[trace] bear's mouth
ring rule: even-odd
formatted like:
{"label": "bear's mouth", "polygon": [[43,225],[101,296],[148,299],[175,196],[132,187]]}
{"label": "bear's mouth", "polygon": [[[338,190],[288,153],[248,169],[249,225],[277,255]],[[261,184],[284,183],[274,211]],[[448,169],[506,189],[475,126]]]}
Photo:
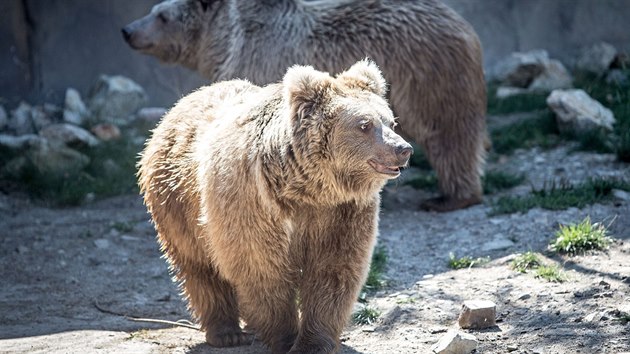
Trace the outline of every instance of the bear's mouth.
{"label": "bear's mouth", "polygon": [[368,160],[368,164],[377,172],[385,175],[390,176],[393,178],[398,177],[400,174],[400,166],[389,166],[381,164],[373,160]]}

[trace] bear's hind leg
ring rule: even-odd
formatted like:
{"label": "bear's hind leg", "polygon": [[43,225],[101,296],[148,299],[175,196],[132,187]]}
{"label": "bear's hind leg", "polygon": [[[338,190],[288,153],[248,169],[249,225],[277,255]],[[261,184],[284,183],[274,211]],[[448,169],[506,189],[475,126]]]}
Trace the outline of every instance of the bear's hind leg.
{"label": "bear's hind leg", "polygon": [[190,309],[206,334],[207,343],[215,347],[225,347],[236,346],[251,343],[252,336],[243,332],[239,324],[239,312],[233,287],[219,276],[210,266],[191,266],[179,269],[177,278],[181,280],[184,293],[188,301]]}

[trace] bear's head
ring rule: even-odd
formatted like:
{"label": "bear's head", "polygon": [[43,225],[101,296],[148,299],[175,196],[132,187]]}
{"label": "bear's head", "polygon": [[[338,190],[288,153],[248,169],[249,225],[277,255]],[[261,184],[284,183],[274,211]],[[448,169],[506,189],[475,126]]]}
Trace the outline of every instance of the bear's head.
{"label": "bear's head", "polygon": [[195,69],[198,45],[204,24],[217,12],[217,8],[222,5],[220,0],[168,0],[155,5],[148,15],[129,24],[122,29],[123,37],[132,48],[146,54],[152,55],[167,63],[180,63]]}
{"label": "bear's head", "polygon": [[303,164],[312,164],[314,169],[331,169],[336,184],[349,191],[367,188],[365,184],[382,186],[385,180],[399,176],[401,167],[407,166],[413,147],[394,131],[396,124],[394,116],[385,98],[386,84],[378,67],[366,59],[355,64],[348,70],[334,77],[326,73],[318,71],[309,66],[294,66],[288,70],[283,80],[284,94],[293,128],[293,147],[297,158],[301,159]]}

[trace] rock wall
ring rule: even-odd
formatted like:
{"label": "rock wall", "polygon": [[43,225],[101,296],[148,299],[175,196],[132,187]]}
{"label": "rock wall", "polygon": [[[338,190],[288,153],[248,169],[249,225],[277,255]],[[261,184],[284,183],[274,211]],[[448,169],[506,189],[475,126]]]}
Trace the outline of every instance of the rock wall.
{"label": "rock wall", "polygon": [[[101,74],[128,76],[146,88],[152,105],[169,106],[178,98],[204,82],[201,78],[185,69],[162,65],[155,59],[136,53],[127,47],[120,35],[120,28],[132,20],[145,15],[158,0],[101,0],[97,1],[75,0],[1,0],[0,7],[3,18],[0,22],[0,104],[13,108],[22,100],[36,103],[52,102],[62,105],[66,87],[75,87],[83,96]],[[630,0],[443,0],[471,22],[480,35],[484,49],[486,66],[490,66],[511,52],[540,48],[548,49],[550,55],[570,65],[581,47],[600,41],[607,41],[621,50],[630,50],[630,32],[626,23],[630,15]]]}

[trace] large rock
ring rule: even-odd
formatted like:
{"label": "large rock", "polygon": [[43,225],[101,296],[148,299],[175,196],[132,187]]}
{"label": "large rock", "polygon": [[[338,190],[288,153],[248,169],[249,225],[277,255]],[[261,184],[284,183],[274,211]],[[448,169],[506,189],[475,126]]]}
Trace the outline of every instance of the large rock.
{"label": "large rock", "polygon": [[529,52],[516,52],[501,61],[495,66],[493,78],[509,86],[527,88],[535,78],[541,74],[545,68],[545,63],[550,59],[546,50],[534,50]]}
{"label": "large rock", "polygon": [[604,42],[600,42],[584,49],[581,54],[576,64],[576,68],[600,75],[606,73],[617,56],[617,51],[615,47],[610,44]]}
{"label": "large rock", "polygon": [[19,106],[12,112],[11,118],[8,124],[9,129],[17,135],[22,135],[35,133],[36,131],[32,121],[32,115],[31,113],[32,107],[28,104],[22,101]]}
{"label": "large rock", "polygon": [[65,122],[77,125],[82,125],[88,115],[88,111],[78,91],[72,88],[68,88],[66,91],[65,98],[63,115],[63,119]]}
{"label": "large rock", "polygon": [[128,124],[132,118],[132,115],[147,103],[148,98],[144,90],[138,84],[131,80],[122,76],[108,76],[102,75],[92,90],[92,94],[89,103],[89,108],[95,119],[92,123],[97,123],[104,122],[122,125]]}
{"label": "large rock", "polygon": [[8,117],[6,111],[3,106],[0,106],[0,131],[4,130],[7,126],[8,124]]}
{"label": "large rock", "polygon": [[528,90],[533,91],[551,91],[557,89],[564,89],[572,87],[572,78],[570,74],[563,64],[559,61],[554,59],[550,59],[545,62],[543,72],[535,78],[528,87]]}
{"label": "large rock", "polygon": [[611,110],[605,107],[595,100],[590,97],[587,93],[580,89],[573,90],[555,90],[547,97],[547,103],[550,108],[556,115],[559,131],[577,134],[587,133],[599,129],[612,130],[615,119]]}
{"label": "large rock", "polygon": [[432,351],[437,354],[468,354],[475,350],[478,342],[475,336],[454,329],[450,329],[436,344],[431,347]]}
{"label": "large rock", "polygon": [[16,153],[34,146],[41,143],[42,139],[44,139],[39,136],[34,134],[30,134],[17,136],[5,134],[0,134],[0,148],[1,148],[10,152]]}
{"label": "large rock", "polygon": [[37,172],[43,175],[56,176],[60,176],[77,173],[86,167],[90,163],[90,159],[83,154],[66,146],[48,142],[44,140],[43,143],[39,144],[28,150],[26,157],[31,165],[35,168]]}
{"label": "large rock", "polygon": [[32,124],[35,130],[39,131],[54,123],[53,118],[42,106],[35,106],[37,107],[32,107],[31,112],[31,118]]}
{"label": "large rock", "polygon": [[51,125],[43,129],[39,134],[53,143],[58,143],[70,146],[95,146],[99,144],[99,140],[87,131],[77,126],[65,123],[57,124]]}

